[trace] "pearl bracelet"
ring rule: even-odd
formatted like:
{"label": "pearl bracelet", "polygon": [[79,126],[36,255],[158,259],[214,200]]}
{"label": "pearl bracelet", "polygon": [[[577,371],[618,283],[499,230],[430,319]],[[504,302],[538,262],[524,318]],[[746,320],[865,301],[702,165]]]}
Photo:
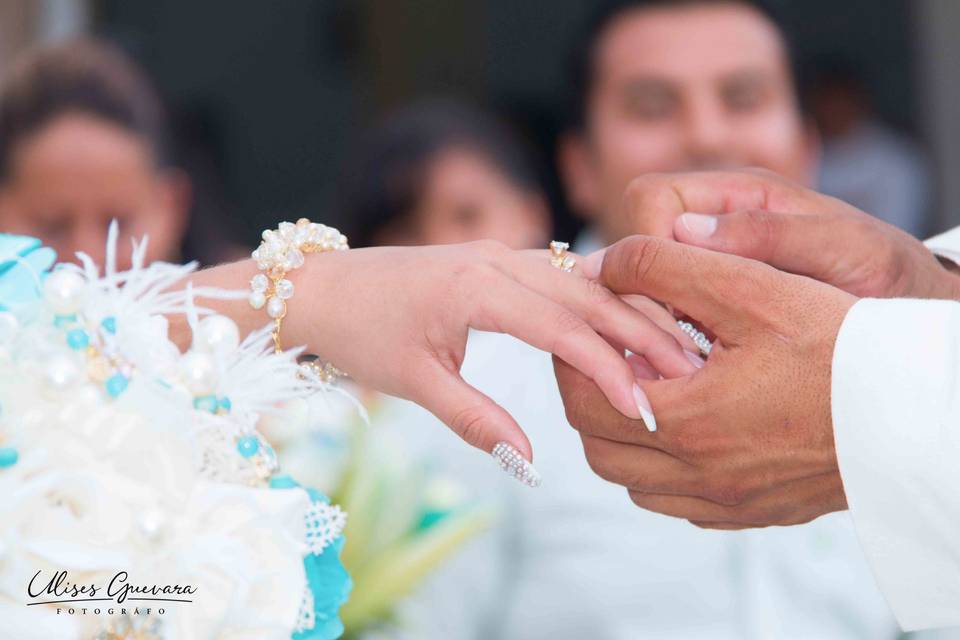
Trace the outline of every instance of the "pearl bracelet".
{"label": "pearl bracelet", "polygon": [[292,270],[301,267],[305,261],[304,254],[348,250],[347,238],[336,229],[301,218],[295,223],[281,222],[277,230],[265,230],[262,235],[262,243],[250,255],[264,273],[259,273],[251,279],[250,305],[255,309],[266,307],[267,314],[274,319],[275,325],[272,334],[276,353],[281,352],[280,333],[282,322],[286,314],[286,301],[293,297],[294,285],[286,276]]}

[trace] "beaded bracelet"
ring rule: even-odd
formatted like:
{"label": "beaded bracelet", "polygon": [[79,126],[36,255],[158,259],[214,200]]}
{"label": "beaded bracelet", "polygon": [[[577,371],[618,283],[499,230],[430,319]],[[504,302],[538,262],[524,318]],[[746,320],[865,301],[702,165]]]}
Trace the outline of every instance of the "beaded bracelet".
{"label": "beaded bracelet", "polygon": [[265,230],[262,235],[262,243],[250,255],[264,273],[259,273],[251,279],[250,305],[255,309],[266,307],[267,314],[274,319],[275,325],[272,334],[276,353],[281,352],[280,332],[286,313],[286,302],[294,295],[294,285],[286,276],[292,270],[301,267],[305,261],[304,254],[348,250],[347,238],[336,229],[301,218],[295,223],[281,222],[277,230]]}

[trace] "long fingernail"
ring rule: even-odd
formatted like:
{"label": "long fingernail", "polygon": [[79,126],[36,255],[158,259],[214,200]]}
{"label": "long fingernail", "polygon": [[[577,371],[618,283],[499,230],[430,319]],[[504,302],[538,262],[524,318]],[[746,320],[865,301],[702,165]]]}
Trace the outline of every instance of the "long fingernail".
{"label": "long fingernail", "polygon": [[633,393],[636,404],[644,423],[650,432],[655,432],[657,428],[656,420],[653,414],[651,405],[646,395],[639,385],[634,384]]}
{"label": "long fingernail", "polygon": [[492,457],[497,461],[501,469],[521,482],[531,487],[538,487],[541,483],[541,476],[530,462],[526,460],[518,450],[507,442],[501,441],[494,446],[491,452]]}
{"label": "long fingernail", "polygon": [[582,268],[582,272],[587,278],[594,279],[599,278],[602,269],[602,265],[606,249],[604,248],[590,254],[583,259]]}
{"label": "long fingernail", "polygon": [[698,369],[703,367],[706,361],[699,355],[695,353],[690,351],[684,350],[684,353],[688,360]]}
{"label": "long fingernail", "polygon": [[707,215],[695,213],[684,213],[679,218],[680,222],[689,233],[695,238],[703,239],[708,238],[713,235],[716,230],[718,222],[716,216]]}

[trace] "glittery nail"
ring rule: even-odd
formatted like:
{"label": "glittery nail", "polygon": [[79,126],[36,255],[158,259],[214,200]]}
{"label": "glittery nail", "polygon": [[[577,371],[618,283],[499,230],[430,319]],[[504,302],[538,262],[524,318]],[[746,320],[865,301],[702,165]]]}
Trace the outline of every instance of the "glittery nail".
{"label": "glittery nail", "polygon": [[491,452],[492,457],[496,460],[501,469],[521,482],[531,487],[538,487],[541,483],[541,477],[531,463],[527,461],[517,449],[508,443],[501,441],[494,446]]}

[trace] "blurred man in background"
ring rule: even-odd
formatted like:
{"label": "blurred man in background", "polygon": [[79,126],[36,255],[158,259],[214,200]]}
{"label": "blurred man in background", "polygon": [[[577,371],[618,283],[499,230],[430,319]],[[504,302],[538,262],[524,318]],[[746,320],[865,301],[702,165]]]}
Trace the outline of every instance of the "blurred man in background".
{"label": "blurred man in background", "polygon": [[113,218],[120,222],[119,268],[129,266],[129,237],[149,236],[147,261],[176,258],[186,228],[190,203],[190,185],[184,173],[170,168],[167,132],[159,99],[139,69],[118,50],[95,41],[78,41],[30,52],[15,64],[0,91],[0,230],[38,237],[56,250],[61,261],[74,261],[77,250],[86,252],[99,264],[103,263],[108,227]]}
{"label": "blurred man in background", "polygon": [[455,102],[438,100],[413,104],[390,115],[368,133],[355,154],[341,184],[341,212],[347,221],[347,234],[354,246],[460,243],[481,239],[495,239],[515,249],[542,247],[548,242],[549,212],[535,173],[522,144],[500,123],[487,113]]}
{"label": "blurred man in background", "polygon": [[572,63],[572,126],[561,142],[559,162],[571,206],[588,220],[598,240],[605,244],[639,231],[666,236],[673,224],[664,226],[654,219],[630,220],[622,213],[621,204],[625,188],[633,177],[646,173],[751,166],[765,167],[802,184],[810,184],[814,178],[818,139],[799,108],[788,44],[782,31],[761,3],[717,0],[621,0],[612,11],[598,13],[591,38],[585,38]]}

